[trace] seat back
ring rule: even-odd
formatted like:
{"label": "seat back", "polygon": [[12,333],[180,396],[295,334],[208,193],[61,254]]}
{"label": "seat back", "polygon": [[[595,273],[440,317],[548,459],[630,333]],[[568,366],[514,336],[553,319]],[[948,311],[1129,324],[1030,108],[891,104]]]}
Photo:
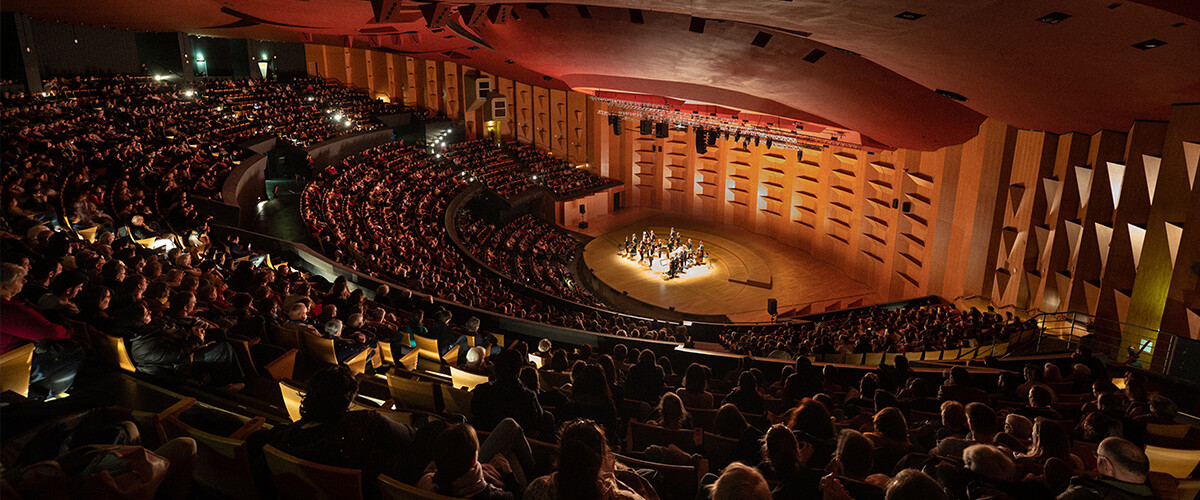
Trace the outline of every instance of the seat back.
{"label": "seat back", "polygon": [[451,497],[442,495],[421,489],[407,484],[383,474],[378,477],[378,481],[382,500],[455,500],[455,497]]}
{"label": "seat back", "polygon": [[[259,498],[248,456],[246,442],[243,437],[223,437],[196,429],[179,420],[178,415],[170,415],[162,421],[168,437],[189,437],[196,441],[197,451],[193,473],[193,480],[203,487],[229,498],[253,500]],[[255,429],[262,426],[261,417],[251,422]],[[234,434],[247,434],[240,431]]]}
{"label": "seat back", "polygon": [[941,360],[954,360],[958,358],[961,349],[956,348],[954,349],[948,349],[941,351]]}
{"label": "seat back", "polygon": [[389,364],[393,364],[393,356],[390,342],[379,341],[377,344],[377,349],[381,358],[384,363]]}
{"label": "seat back", "polygon": [[708,459],[713,470],[720,470],[733,461],[739,440],[725,437],[705,431],[702,438],[702,454]]}
{"label": "seat back", "polygon": [[629,426],[626,451],[639,452],[643,451],[650,445],[668,446],[673,444],[689,454],[699,451],[702,429],[689,429],[673,430],[634,421],[630,421]]}
{"label": "seat back", "polygon": [[434,413],[438,412],[437,406],[434,394],[436,384],[431,382],[412,380],[389,372],[387,377],[390,395],[398,408],[418,410]]}
{"label": "seat back", "polygon": [[489,378],[485,375],[481,375],[465,371],[453,366],[450,369],[453,385],[455,388],[464,389],[468,391],[474,390],[477,385],[487,383]]}
{"label": "seat back", "polygon": [[712,432],[714,424],[717,410],[713,409],[694,409],[688,408],[687,411],[691,415],[693,427]]}
{"label": "seat back", "polygon": [[1191,426],[1185,423],[1179,424],[1166,424],[1146,423],[1146,433],[1151,436],[1172,439],[1182,439],[1186,437],[1187,433]]}
{"label": "seat back", "polygon": [[835,353],[831,354],[823,354],[823,362],[830,363],[845,363],[847,355],[843,353]]}
{"label": "seat back", "polygon": [[285,406],[290,419],[294,422],[299,421],[301,417],[300,407],[304,392],[297,384],[290,380],[279,380],[279,385]]}
{"label": "seat back", "polygon": [[872,352],[874,353],[866,353],[863,363],[863,365],[870,366],[877,366],[882,363],[884,359],[885,353]]}
{"label": "seat back", "polygon": [[1178,479],[1188,478],[1200,462],[1200,450],[1167,448],[1153,445],[1146,445],[1145,452],[1150,462],[1150,471],[1155,472],[1160,472],[1168,474]]}
{"label": "seat back", "polygon": [[397,360],[398,364],[397,368],[401,368],[410,371],[415,371],[419,355],[419,350],[414,349]]}
{"label": "seat back", "polygon": [[1195,500],[1200,492],[1200,479],[1184,479],[1178,480],[1177,487],[1178,500]]}
{"label": "seat back", "polygon": [[698,464],[686,466],[666,464],[641,460],[625,456],[618,455],[617,460],[634,469],[650,469],[656,471],[662,482],[666,487],[660,493],[664,500],[691,500],[695,498],[699,487],[701,477],[708,472],[709,465],[707,460],[701,459]]}
{"label": "seat back", "polygon": [[440,363],[441,360],[436,339],[413,334],[414,340],[415,338],[416,348],[419,352],[419,356],[422,358]]}
{"label": "seat back", "polygon": [[122,338],[106,334],[97,330],[91,330],[93,344],[97,349],[102,358],[111,364],[126,372],[132,373],[136,373],[136,368],[128,353],[127,349]]}
{"label": "seat back", "polygon": [[271,343],[284,348],[295,348],[303,351],[300,341],[300,332],[296,330],[273,325],[268,325],[268,335],[271,339]]}
{"label": "seat back", "polygon": [[263,451],[279,498],[323,500],[361,500],[363,496],[360,470],[323,465],[290,455],[268,444]]}
{"label": "seat back", "polygon": [[31,362],[35,347],[34,343],[29,343],[10,351],[0,356],[0,392],[12,391],[28,398],[31,370]]}
{"label": "seat back", "polygon": [[306,333],[300,333],[299,336],[302,346],[301,350],[309,360],[320,363],[331,364],[335,365],[339,364],[336,355],[333,339],[330,339]]}
{"label": "seat back", "polygon": [[904,352],[905,357],[911,361],[918,361],[922,359],[924,352]]}
{"label": "seat back", "polygon": [[442,384],[436,384],[440,391],[443,405],[443,411],[446,413],[452,413],[461,414],[470,417],[472,412],[470,411],[471,405],[472,393],[466,390],[459,389]]}

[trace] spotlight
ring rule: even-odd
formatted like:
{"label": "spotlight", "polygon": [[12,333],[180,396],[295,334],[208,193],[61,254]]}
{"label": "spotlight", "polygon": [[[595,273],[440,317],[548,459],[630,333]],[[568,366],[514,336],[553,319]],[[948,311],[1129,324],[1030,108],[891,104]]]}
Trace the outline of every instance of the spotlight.
{"label": "spotlight", "polygon": [[771,138],[767,138],[766,141],[766,146],[769,150],[772,146],[772,140]]}
{"label": "spotlight", "polygon": [[184,91],[184,96],[188,98],[190,98],[194,96],[194,91],[190,89]]}
{"label": "spotlight", "polygon": [[162,75],[154,75],[153,77],[154,81],[160,81],[166,78]]}

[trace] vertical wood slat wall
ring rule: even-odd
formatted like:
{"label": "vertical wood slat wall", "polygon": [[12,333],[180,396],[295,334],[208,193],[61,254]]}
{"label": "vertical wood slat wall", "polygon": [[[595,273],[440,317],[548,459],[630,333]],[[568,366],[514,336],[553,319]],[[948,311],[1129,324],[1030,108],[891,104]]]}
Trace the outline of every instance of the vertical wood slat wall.
{"label": "vertical wood slat wall", "polygon": [[[675,211],[743,227],[813,253],[894,300],[932,294],[948,298],[983,296],[998,305],[1045,311],[1078,311],[1199,338],[1200,335],[1200,221],[1187,228],[1184,221],[1200,217],[1200,191],[1194,173],[1200,152],[1200,105],[1177,105],[1169,122],[1137,122],[1128,133],[1102,131],[1092,135],[1049,133],[1017,129],[991,119],[983,123],[978,136],[965,143],[932,151],[894,150],[874,154],[835,147],[800,152],[720,139],[702,155],[695,152],[695,135],[673,130],[667,139],[641,135],[636,119],[625,119],[621,136],[616,136],[603,115],[594,117],[595,163],[631,187],[630,205]],[[1144,334],[1127,330],[1125,344],[1136,343]],[[1152,172],[1159,178],[1155,197],[1148,180]]]}
{"label": "vertical wood slat wall", "polygon": [[[540,147],[627,184],[624,205],[665,209],[736,225],[803,249],[842,269],[891,300],[933,294],[948,298],[983,295],[998,305],[1050,311],[1078,311],[1200,338],[1200,279],[1191,269],[1200,265],[1200,222],[1186,226],[1187,219],[1200,219],[1200,197],[1195,180],[1200,147],[1200,105],[1176,105],[1168,122],[1138,122],[1127,132],[1101,131],[1094,134],[1056,134],[1018,129],[994,120],[985,121],[975,139],[934,151],[897,150],[874,153],[833,147],[802,153],[718,138],[717,144],[698,155],[693,134],[672,129],[666,139],[640,135],[637,120],[624,120],[622,135],[614,136],[600,105],[581,93],[549,89],[481,73],[508,102],[508,118],[493,123],[501,136]],[[305,45],[310,71],[467,122],[469,137],[478,137],[484,111],[466,112],[464,77],[471,67],[355,48]],[[1138,337],[1127,332],[1126,343],[1136,343]]]}

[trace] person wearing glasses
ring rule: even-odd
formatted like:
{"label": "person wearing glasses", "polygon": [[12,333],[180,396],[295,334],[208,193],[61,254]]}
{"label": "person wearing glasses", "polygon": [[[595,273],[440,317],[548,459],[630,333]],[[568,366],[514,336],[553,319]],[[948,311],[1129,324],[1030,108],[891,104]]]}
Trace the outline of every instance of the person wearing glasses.
{"label": "person wearing glasses", "polygon": [[1101,477],[1097,479],[1080,476],[1073,478],[1067,490],[1058,496],[1058,500],[1085,500],[1096,499],[1133,500],[1150,499],[1156,497],[1147,483],[1149,471],[1149,461],[1142,449],[1130,441],[1116,437],[1110,437],[1103,440],[1096,450],[1097,470]]}

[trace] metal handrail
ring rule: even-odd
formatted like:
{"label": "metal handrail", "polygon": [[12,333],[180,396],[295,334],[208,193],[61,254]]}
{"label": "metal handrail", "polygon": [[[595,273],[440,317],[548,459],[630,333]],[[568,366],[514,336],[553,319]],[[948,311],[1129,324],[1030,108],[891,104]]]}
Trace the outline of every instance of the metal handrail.
{"label": "metal handrail", "polygon": [[[1035,350],[1042,352],[1044,339],[1051,338],[1064,342],[1066,349],[1073,349],[1079,345],[1087,345],[1097,354],[1106,356],[1122,365],[1137,366],[1158,373],[1169,372],[1177,337],[1164,331],[1076,311],[1040,313],[1034,316],[1041,330]],[[1134,333],[1148,342],[1141,342],[1136,347],[1130,344],[1122,354],[1121,347],[1128,333]],[[1064,346],[1055,346],[1053,350],[1061,350]]]}

